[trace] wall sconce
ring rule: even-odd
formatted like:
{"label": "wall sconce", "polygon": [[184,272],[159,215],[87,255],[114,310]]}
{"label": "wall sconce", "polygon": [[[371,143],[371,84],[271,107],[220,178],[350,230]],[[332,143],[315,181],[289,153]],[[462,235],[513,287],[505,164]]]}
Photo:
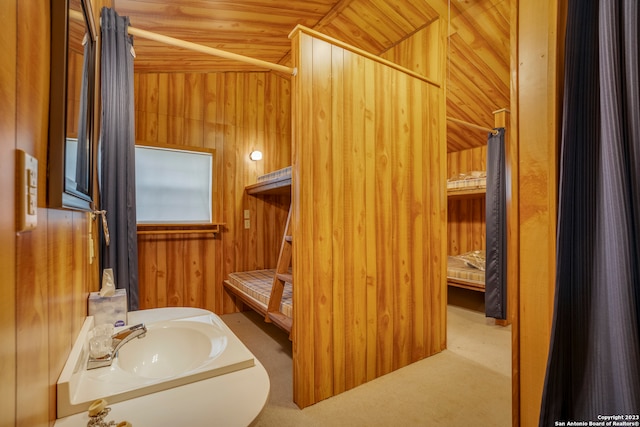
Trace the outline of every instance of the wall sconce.
{"label": "wall sconce", "polygon": [[262,152],[258,150],[255,150],[251,152],[249,156],[252,161],[257,161],[262,159]]}

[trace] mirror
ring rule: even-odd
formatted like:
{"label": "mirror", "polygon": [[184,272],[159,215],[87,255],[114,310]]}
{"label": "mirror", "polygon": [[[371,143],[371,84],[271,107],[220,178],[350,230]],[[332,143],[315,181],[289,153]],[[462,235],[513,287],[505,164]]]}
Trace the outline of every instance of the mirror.
{"label": "mirror", "polygon": [[48,186],[48,207],[87,210],[92,210],[93,182],[93,154],[96,47],[96,32],[90,0],[51,0],[51,79],[49,121]]}

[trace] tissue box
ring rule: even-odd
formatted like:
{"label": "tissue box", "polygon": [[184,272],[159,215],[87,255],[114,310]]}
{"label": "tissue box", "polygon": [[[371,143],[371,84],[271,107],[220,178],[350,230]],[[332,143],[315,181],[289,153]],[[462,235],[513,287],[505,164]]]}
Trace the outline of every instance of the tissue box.
{"label": "tissue box", "polygon": [[105,297],[101,297],[99,292],[93,292],[89,294],[88,305],[88,316],[94,316],[94,325],[106,324],[110,324],[116,327],[127,325],[127,298],[125,289],[116,289],[114,296]]}

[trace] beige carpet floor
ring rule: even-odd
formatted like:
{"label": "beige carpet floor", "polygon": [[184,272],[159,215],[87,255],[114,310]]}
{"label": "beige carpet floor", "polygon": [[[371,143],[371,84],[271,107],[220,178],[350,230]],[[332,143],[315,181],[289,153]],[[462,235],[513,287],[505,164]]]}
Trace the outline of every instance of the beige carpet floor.
{"label": "beige carpet floor", "polygon": [[478,303],[451,305],[458,297],[450,292],[447,325],[448,343],[445,351],[381,377],[375,380],[301,410],[293,403],[291,345],[285,333],[271,324],[267,324],[253,311],[224,315],[223,320],[263,364],[270,375],[271,389],[268,403],[253,425],[257,427],[340,426],[449,426],[506,427],[511,425],[511,327],[495,326],[493,319],[486,319]]}

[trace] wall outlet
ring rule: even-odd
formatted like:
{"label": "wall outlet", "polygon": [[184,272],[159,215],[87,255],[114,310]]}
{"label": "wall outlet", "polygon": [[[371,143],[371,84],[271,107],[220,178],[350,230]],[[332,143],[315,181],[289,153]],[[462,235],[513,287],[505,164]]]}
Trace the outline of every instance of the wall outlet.
{"label": "wall outlet", "polygon": [[37,194],[38,168],[37,159],[20,150],[16,150],[17,154],[16,181],[16,228],[18,232],[34,230],[37,225]]}
{"label": "wall outlet", "polygon": [[250,221],[249,219],[245,219],[244,222],[244,228],[246,229],[250,229]]}

